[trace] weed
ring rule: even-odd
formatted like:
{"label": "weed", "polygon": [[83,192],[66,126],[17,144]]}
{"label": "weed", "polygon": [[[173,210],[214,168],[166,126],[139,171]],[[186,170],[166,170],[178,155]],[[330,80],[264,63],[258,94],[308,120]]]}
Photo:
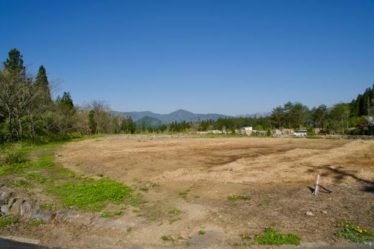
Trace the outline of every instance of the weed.
{"label": "weed", "polygon": [[357,225],[356,225],[350,221],[345,220],[340,223],[338,232],[336,233],[337,237],[346,239],[356,243],[361,243],[374,240],[374,236],[371,232],[364,228]]}
{"label": "weed", "polygon": [[260,207],[269,206],[271,202],[271,200],[269,199],[264,199],[260,201],[259,200],[258,205]]}
{"label": "weed", "polygon": [[165,241],[166,242],[170,242],[175,243],[181,240],[185,240],[184,239],[181,235],[163,235],[162,237],[161,235],[161,240]]}
{"label": "weed", "polygon": [[171,224],[179,220],[180,220],[180,216],[182,213],[182,211],[181,210],[177,208],[172,208],[174,209],[170,209],[167,214],[167,219],[168,217],[169,224]]}
{"label": "weed", "polygon": [[188,189],[187,189],[179,193],[179,196],[186,200],[188,195],[191,190],[190,188]]}
{"label": "weed", "polygon": [[1,216],[0,219],[0,229],[3,228],[4,228],[10,225],[19,223],[19,219],[17,217],[13,216]]}
{"label": "weed", "polygon": [[202,226],[198,232],[198,234],[202,236],[203,234],[204,236],[206,232],[204,228]]}
{"label": "weed", "polygon": [[38,227],[44,224],[44,222],[42,220],[38,219],[33,219],[35,220],[31,220],[27,223],[26,227],[29,228],[31,228]]}
{"label": "weed", "polygon": [[246,201],[251,200],[251,196],[249,195],[231,195],[227,197],[228,200],[232,202],[241,201]]}
{"label": "weed", "polygon": [[265,245],[281,245],[285,244],[294,245],[299,245],[300,243],[300,239],[297,235],[291,234],[282,234],[271,228],[266,228],[263,233],[255,236],[255,240],[258,244]]}

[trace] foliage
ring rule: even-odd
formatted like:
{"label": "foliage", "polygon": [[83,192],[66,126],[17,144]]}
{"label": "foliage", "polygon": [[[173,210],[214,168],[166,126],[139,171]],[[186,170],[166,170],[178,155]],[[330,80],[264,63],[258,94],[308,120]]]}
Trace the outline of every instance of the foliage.
{"label": "foliage", "polygon": [[6,148],[3,153],[4,153],[4,160],[6,164],[21,163],[26,162],[27,160],[27,152],[22,146],[18,144],[14,144]]}
{"label": "foliage", "polygon": [[291,245],[299,245],[300,243],[300,239],[297,235],[291,234],[282,234],[271,228],[266,228],[263,233],[255,236],[255,240],[258,244],[265,245],[282,245],[286,244]]}
{"label": "foliage", "polygon": [[369,241],[374,241],[374,237],[373,233],[364,228],[357,225],[356,225],[350,221],[345,220],[343,221],[342,221],[339,227],[339,229],[337,233],[337,237],[346,239],[356,243],[361,243]]}

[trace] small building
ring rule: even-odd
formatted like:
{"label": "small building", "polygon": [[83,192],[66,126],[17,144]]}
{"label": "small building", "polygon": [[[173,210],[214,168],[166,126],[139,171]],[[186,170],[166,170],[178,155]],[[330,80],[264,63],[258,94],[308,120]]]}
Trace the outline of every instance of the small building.
{"label": "small building", "polygon": [[297,137],[306,137],[307,135],[307,131],[305,130],[297,130],[299,131],[295,131],[293,135]]}
{"label": "small building", "polygon": [[240,134],[244,135],[248,135],[248,136],[252,135],[253,131],[253,128],[250,126],[246,126],[248,127],[244,127],[240,128]]}

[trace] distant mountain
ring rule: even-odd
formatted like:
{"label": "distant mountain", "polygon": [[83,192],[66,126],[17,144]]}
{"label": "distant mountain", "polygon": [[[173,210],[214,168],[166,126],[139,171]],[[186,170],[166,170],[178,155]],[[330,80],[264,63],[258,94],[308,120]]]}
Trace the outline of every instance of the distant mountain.
{"label": "distant mountain", "polygon": [[159,114],[148,111],[140,112],[113,112],[118,115],[130,117],[136,122],[146,117],[159,120],[160,122],[165,124],[170,123],[175,121],[178,122],[186,121],[186,122],[206,120],[215,120],[219,118],[227,118],[232,116],[230,116],[220,114],[197,114],[181,109],[177,110],[168,114]]}
{"label": "distant mountain", "polygon": [[136,121],[135,121],[137,126],[139,127],[152,128],[157,128],[161,126],[162,125],[162,121],[156,118],[151,117],[147,116],[146,116],[139,119]]}

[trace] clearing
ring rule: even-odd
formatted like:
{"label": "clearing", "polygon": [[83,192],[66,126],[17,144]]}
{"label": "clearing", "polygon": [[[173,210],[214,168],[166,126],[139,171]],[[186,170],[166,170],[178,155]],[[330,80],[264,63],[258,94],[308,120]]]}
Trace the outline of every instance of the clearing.
{"label": "clearing", "polygon": [[[343,239],[336,236],[339,224],[344,220],[349,220],[370,230],[374,231],[374,140],[306,139],[226,137],[208,138],[185,136],[158,136],[134,135],[132,136],[113,136],[65,144],[56,154],[56,162],[78,175],[95,179],[109,178],[129,186],[142,196],[144,203],[137,206],[128,206],[120,212],[102,214],[102,222],[93,222],[46,224],[32,230],[23,229],[3,230],[3,234],[15,233],[40,239],[44,245],[72,248],[213,248],[235,248],[239,247],[268,248],[257,243],[255,238],[268,227],[285,234],[293,234],[298,237],[292,241],[300,242],[303,247],[321,247],[333,244],[341,246],[351,245]],[[321,185],[333,192],[315,196],[310,193],[317,175],[321,173]]]}

